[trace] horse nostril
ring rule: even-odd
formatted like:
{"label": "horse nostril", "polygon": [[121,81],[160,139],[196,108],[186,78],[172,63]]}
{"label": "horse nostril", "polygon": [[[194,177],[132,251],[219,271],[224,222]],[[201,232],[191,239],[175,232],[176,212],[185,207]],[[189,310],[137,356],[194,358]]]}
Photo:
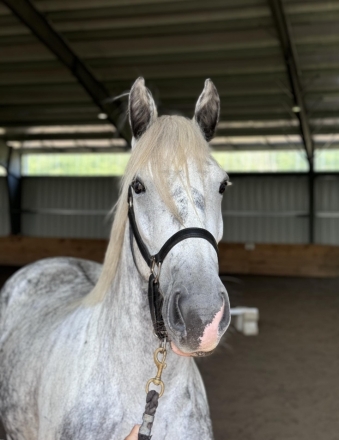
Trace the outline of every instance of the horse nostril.
{"label": "horse nostril", "polygon": [[176,332],[180,333],[182,336],[186,329],[186,328],[182,314],[179,306],[180,292],[175,292],[172,299],[169,311],[169,318],[172,329]]}
{"label": "horse nostril", "polygon": [[221,291],[219,294],[223,302],[224,310],[223,316],[220,323],[220,326],[228,326],[230,321],[230,306],[228,296],[226,291]]}

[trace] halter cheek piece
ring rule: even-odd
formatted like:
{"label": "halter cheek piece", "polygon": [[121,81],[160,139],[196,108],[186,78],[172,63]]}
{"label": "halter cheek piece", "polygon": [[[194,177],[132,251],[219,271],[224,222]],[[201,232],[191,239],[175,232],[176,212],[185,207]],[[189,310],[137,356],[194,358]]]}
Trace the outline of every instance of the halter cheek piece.
{"label": "halter cheek piece", "polygon": [[[155,334],[161,341],[167,337],[167,332],[162,315],[163,297],[160,290],[159,281],[162,263],[167,255],[173,247],[182,241],[189,238],[202,238],[208,241],[214,248],[218,255],[218,246],[216,240],[210,232],[202,228],[186,228],[179,231],[169,238],[161,248],[157,254],[151,255],[141,237],[136,223],[133,202],[132,184],[128,190],[128,215],[131,229],[141,254],[151,271],[148,286],[148,294],[149,306]],[[133,253],[132,235],[131,233],[131,247]]]}

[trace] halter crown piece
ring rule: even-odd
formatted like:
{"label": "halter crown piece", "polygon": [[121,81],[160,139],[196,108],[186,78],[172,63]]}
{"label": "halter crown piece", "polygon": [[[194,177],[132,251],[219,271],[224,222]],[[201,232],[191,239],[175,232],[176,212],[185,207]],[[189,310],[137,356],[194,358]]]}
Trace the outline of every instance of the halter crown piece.
{"label": "halter crown piece", "polygon": [[[167,332],[162,314],[163,300],[163,295],[161,294],[159,281],[162,263],[172,248],[182,241],[189,238],[202,238],[208,241],[214,248],[218,255],[218,246],[216,241],[212,234],[207,230],[202,228],[185,228],[179,231],[169,238],[161,248],[157,254],[151,255],[142,239],[138,229],[135,217],[133,202],[132,183],[128,190],[128,214],[131,231],[136,241],[141,254],[151,271],[148,284],[148,293],[149,307],[155,334],[162,341],[168,338]],[[133,253],[132,235],[131,233],[131,245]]]}

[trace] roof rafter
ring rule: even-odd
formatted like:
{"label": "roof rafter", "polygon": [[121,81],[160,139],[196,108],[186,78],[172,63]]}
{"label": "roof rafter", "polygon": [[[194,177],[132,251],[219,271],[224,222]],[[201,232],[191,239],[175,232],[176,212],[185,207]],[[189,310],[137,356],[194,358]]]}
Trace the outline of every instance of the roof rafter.
{"label": "roof rafter", "polygon": [[309,162],[313,164],[314,149],[314,145],[308,120],[306,107],[302,90],[298,64],[292,37],[289,27],[284,9],[281,0],[269,0],[269,3],[279,37],[289,79],[290,85],[294,100],[294,105],[299,107],[300,111],[295,113],[299,120],[300,126],[300,132]]}
{"label": "roof rafter", "polygon": [[41,14],[29,0],[3,0],[8,7],[32,32],[69,70],[90,96],[94,102],[102,112],[106,113],[109,121],[116,127],[118,132],[129,144],[131,136],[128,127],[120,122],[121,114],[121,109],[118,103],[110,101],[111,95],[104,85],[98,80],[71,48],[57,31],[53,27],[49,21]]}

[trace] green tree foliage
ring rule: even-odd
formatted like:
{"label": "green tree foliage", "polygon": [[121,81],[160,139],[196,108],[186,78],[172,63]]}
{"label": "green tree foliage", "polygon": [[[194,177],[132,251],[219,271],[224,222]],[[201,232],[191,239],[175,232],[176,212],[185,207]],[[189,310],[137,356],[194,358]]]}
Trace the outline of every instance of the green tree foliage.
{"label": "green tree foliage", "polygon": [[[119,176],[123,174],[130,156],[130,153],[67,153],[63,154],[49,153],[47,154],[24,154],[22,161],[24,175],[33,176],[61,176],[65,175],[72,176]],[[305,172],[309,169],[304,152],[297,150],[288,150],[270,151],[233,151],[213,152],[213,156],[217,161],[226,171],[232,172]],[[321,150],[316,153],[315,169],[319,171],[332,171],[339,170],[339,150]]]}

